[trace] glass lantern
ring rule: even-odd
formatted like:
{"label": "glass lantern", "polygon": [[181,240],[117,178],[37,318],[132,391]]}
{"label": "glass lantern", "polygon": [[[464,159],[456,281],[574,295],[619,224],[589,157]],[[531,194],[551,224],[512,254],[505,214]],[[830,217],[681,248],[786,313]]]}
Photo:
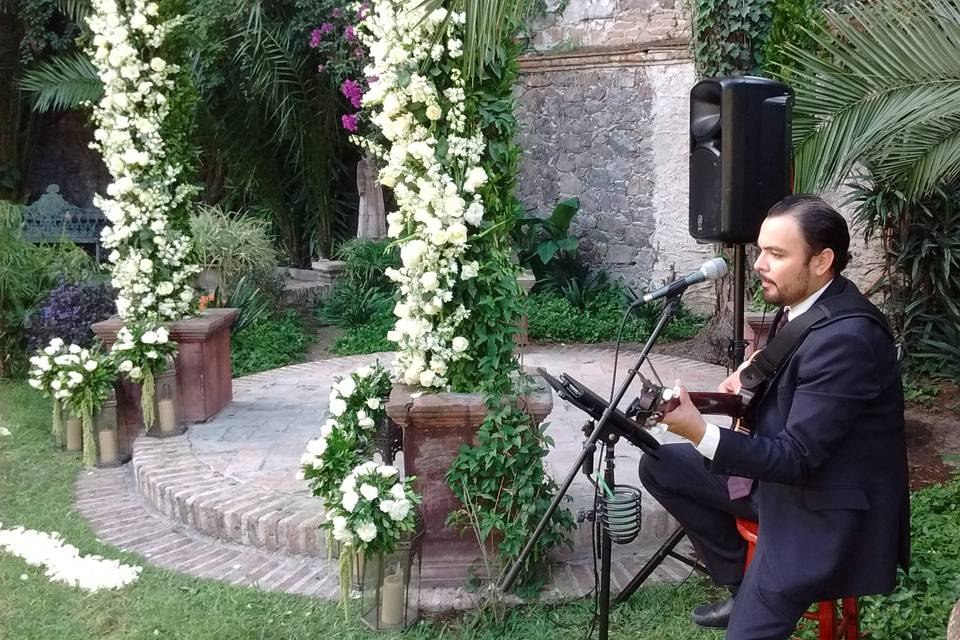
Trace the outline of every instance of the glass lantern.
{"label": "glass lantern", "polygon": [[387,554],[368,555],[363,564],[363,579],[361,599],[361,619],[366,626],[375,631],[402,631],[416,623],[420,614],[420,585],[422,554],[422,529],[399,541],[394,551]]}
{"label": "glass lantern", "polygon": [[[376,434],[374,436],[374,442],[375,450],[380,453],[383,464],[389,465],[393,465],[397,453],[401,451],[403,446],[403,435],[402,428],[385,413],[382,418],[378,421]],[[382,400],[385,404],[386,400]]]}
{"label": "glass lantern", "polygon": [[154,424],[147,432],[148,436],[161,438],[182,435],[186,430],[186,425],[182,423],[180,418],[176,368],[173,362],[168,361],[166,370],[155,378],[155,413],[156,419]]}
{"label": "glass lantern", "polygon": [[121,435],[119,426],[116,391],[112,389],[94,419],[94,429],[96,433],[97,445],[97,458],[95,466],[101,468],[119,467],[129,461],[131,456]]}

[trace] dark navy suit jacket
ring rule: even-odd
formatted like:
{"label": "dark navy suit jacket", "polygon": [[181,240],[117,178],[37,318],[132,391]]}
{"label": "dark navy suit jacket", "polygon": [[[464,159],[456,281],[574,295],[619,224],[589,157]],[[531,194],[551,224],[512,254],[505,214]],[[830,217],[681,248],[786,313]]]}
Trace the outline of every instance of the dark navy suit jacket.
{"label": "dark navy suit jacket", "polygon": [[[887,592],[894,587],[897,565],[907,566],[909,555],[909,500],[900,367],[892,339],[876,321],[861,316],[816,325],[770,385],[752,413],[753,437],[723,429],[710,471],[758,479],[760,550],[777,583],[774,588],[796,598],[810,601]],[[838,295],[863,295],[845,278],[836,278],[817,302]]]}

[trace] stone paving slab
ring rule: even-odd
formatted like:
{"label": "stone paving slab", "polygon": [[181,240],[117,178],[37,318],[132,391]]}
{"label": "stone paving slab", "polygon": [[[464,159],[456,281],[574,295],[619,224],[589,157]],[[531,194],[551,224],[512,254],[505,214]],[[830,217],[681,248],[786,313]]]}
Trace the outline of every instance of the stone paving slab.
{"label": "stone paving slab", "polygon": [[[276,562],[293,562],[300,572],[311,563],[326,566],[325,536],[316,529],[323,519],[323,508],[309,493],[306,483],[295,478],[299,457],[326,417],[329,388],[334,378],[377,359],[389,365],[392,353],[331,359],[291,366],[234,380],[234,401],[208,423],[195,425],[183,436],[162,440],[138,438],[124,486],[131,492],[129,520],[118,521],[115,505],[101,501],[110,484],[101,486],[95,479],[115,472],[100,470],[78,482],[78,507],[106,537],[135,546],[152,539],[136,529],[138,509],[146,509],[164,530],[205,542],[188,555],[211,554],[220,545],[242,555],[250,554],[260,564],[236,575],[223,568],[226,561],[210,561],[196,566],[172,552],[169,559],[194,571],[213,571],[208,577],[253,583],[266,562],[256,554],[276,555]],[[602,395],[609,395],[614,351],[605,348],[552,346],[527,348],[522,364],[530,368],[543,366],[556,376],[565,371]],[[656,502],[644,495],[642,534],[631,545],[615,546],[614,576],[629,576],[673,530],[676,524]],[[546,462],[558,482],[566,475],[582,448],[584,414],[554,396],[554,410],[547,418],[556,445]],[[553,597],[584,595],[592,584],[591,523],[586,522],[573,533],[574,550],[555,555],[563,570],[554,575]],[[665,383],[680,377],[692,389],[713,389],[726,373],[719,367],[674,357],[655,355],[651,361]],[[617,478],[620,483],[639,485],[635,468],[641,452],[625,443],[617,447]],[[593,487],[579,474],[568,493],[574,513],[593,507]],[[674,579],[688,572],[682,564],[667,561],[659,578]],[[636,352],[621,352],[617,368],[619,381],[636,359]],[[454,598],[454,608],[468,605],[472,596]],[[284,573],[269,568],[263,576]],[[286,590],[305,586],[298,584],[285,584]],[[108,510],[98,514],[96,505]],[[628,391],[624,405],[633,397]]]}

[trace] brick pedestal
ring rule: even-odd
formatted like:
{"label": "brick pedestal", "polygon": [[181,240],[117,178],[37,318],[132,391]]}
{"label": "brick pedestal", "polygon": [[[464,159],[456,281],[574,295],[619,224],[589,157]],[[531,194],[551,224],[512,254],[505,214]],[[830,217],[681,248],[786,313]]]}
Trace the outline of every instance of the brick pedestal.
{"label": "brick pedestal", "polygon": [[[421,389],[395,384],[387,406],[387,413],[403,430],[404,468],[407,475],[416,476],[415,489],[423,498],[420,508],[424,526],[422,583],[426,586],[462,586],[471,568],[484,571],[480,550],[474,533],[470,531],[461,534],[445,525],[448,514],[458,509],[460,505],[446,483],[445,476],[463,443],[476,444],[476,434],[487,413],[483,395],[476,393],[446,393],[426,394],[412,399],[411,394]],[[538,385],[531,394],[525,397],[526,406],[536,423],[540,424],[552,409],[552,393],[545,384],[536,379]]]}
{"label": "brick pedestal", "polygon": [[766,341],[776,310],[764,313],[759,312],[748,311],[744,313],[744,338],[748,343],[746,347],[745,356],[749,356],[759,348],[765,346]]}
{"label": "brick pedestal", "polygon": [[[238,309],[208,309],[197,316],[167,324],[171,340],[177,343],[178,351],[175,363],[181,420],[190,423],[203,422],[212,417],[232,400],[232,378],[230,348],[230,327]],[[118,387],[118,412],[121,425],[133,438],[143,426],[140,404],[140,386],[125,379]],[[94,331],[108,349],[112,346],[123,323],[116,317],[91,325]]]}

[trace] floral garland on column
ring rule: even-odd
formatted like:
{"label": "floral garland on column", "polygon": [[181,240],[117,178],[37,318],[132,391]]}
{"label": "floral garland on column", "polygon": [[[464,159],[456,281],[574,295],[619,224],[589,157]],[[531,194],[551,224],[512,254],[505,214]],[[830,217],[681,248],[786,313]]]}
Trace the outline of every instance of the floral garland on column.
{"label": "floral garland on column", "polygon": [[465,260],[469,229],[480,227],[485,207],[478,190],[488,179],[479,162],[486,144],[483,135],[465,115],[465,82],[459,67],[465,14],[438,9],[427,15],[407,4],[389,0],[376,3],[370,15],[359,26],[360,39],[369,49],[372,62],[365,71],[371,87],[362,98],[365,115],[378,133],[354,140],[386,163],[379,173],[380,183],[393,189],[398,209],[388,215],[388,236],[401,242],[401,269],[388,269],[387,275],[398,284],[401,300],[394,308],[398,321],[387,337],[398,345],[393,374],[407,384],[438,388],[448,386],[448,365],[468,357],[469,340],[457,331],[470,312],[463,304],[452,304],[455,284],[478,276],[479,263]]}
{"label": "floral garland on column", "polygon": [[111,223],[102,233],[103,245],[111,250],[112,283],[118,289],[117,310],[125,325],[114,348],[123,352],[120,370],[143,386],[144,420],[148,427],[153,423],[153,382],[175,351],[175,344],[168,341],[160,323],[180,319],[191,310],[195,294],[189,282],[199,269],[188,263],[189,241],[186,231],[186,207],[197,188],[185,180],[189,165],[182,114],[183,78],[180,67],[160,57],[163,45],[180,19],[163,20],[157,3],[140,0],[93,0],[88,23],[93,34],[90,54],[104,88],[103,99],[92,108],[95,127],[93,148],[100,152],[113,179],[104,196],[96,195],[94,201]]}

